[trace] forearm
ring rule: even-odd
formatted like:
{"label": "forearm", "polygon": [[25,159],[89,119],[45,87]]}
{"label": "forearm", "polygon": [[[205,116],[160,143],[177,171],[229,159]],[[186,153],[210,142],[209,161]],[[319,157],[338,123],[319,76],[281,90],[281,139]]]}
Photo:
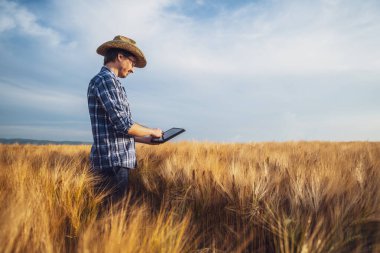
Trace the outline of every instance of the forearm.
{"label": "forearm", "polygon": [[152,137],[150,136],[145,136],[141,137],[134,137],[135,141],[136,142],[146,144],[152,144],[151,139],[152,141]]}
{"label": "forearm", "polygon": [[134,123],[130,128],[128,131],[128,134],[136,137],[151,136],[154,132],[154,130],[150,128],[146,127],[143,126],[136,123]]}

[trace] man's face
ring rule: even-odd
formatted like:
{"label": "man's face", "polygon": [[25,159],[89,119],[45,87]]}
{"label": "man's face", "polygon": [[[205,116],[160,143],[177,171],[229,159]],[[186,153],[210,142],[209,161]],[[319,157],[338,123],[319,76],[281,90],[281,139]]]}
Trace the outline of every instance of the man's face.
{"label": "man's face", "polygon": [[129,56],[127,57],[122,54],[120,54],[118,55],[119,63],[119,68],[118,77],[123,78],[127,77],[127,75],[134,72],[134,67],[136,62],[136,58],[133,56]]}

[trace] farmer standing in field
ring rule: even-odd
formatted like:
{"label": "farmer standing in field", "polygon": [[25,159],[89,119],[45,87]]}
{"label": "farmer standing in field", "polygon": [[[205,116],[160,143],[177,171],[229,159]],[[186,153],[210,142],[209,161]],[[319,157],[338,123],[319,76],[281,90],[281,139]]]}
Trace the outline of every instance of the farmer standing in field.
{"label": "farmer standing in field", "polygon": [[126,191],[128,180],[129,170],[137,167],[136,157],[135,142],[152,144],[152,138],[160,138],[162,135],[162,130],[155,128],[147,128],[133,121],[126,92],[119,79],[127,77],[130,73],[134,73],[134,67],[141,68],[146,67],[146,60],[144,55],[141,50],[137,47],[135,41],[123,36],[117,36],[111,41],[105,42],[97,48],[97,53],[104,56],[104,65],[96,76],[91,79],[88,89],[88,105],[91,122],[93,137],[93,143],[90,156],[91,164],[91,169],[97,174],[101,176],[106,186],[115,188],[115,196],[121,197]]}

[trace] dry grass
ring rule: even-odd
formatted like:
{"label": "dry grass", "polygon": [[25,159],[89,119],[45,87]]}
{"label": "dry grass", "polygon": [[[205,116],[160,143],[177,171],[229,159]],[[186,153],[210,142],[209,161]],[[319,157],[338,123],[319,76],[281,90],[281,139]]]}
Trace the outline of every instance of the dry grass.
{"label": "dry grass", "polygon": [[122,201],[110,206],[103,205],[107,192],[99,193],[94,192],[95,178],[88,171],[89,146],[56,146],[0,145],[0,252],[7,252],[301,252],[380,252],[380,143],[359,142],[345,143],[307,142],[235,144],[195,143],[184,142],[153,146],[138,146],[139,168],[131,174],[129,194]]}

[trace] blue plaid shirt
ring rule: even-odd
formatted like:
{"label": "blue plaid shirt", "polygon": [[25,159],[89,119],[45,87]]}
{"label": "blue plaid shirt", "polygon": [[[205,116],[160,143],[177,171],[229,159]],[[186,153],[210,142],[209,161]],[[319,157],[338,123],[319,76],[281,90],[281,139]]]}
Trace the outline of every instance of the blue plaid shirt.
{"label": "blue plaid shirt", "polygon": [[90,81],[87,94],[89,111],[91,122],[94,143],[93,143],[90,156],[91,163],[94,169],[105,170],[115,167],[120,167],[135,168],[137,164],[136,160],[135,143],[134,137],[126,134],[134,122],[131,116],[130,108],[125,90],[116,76],[109,68],[103,66],[100,72]]}

